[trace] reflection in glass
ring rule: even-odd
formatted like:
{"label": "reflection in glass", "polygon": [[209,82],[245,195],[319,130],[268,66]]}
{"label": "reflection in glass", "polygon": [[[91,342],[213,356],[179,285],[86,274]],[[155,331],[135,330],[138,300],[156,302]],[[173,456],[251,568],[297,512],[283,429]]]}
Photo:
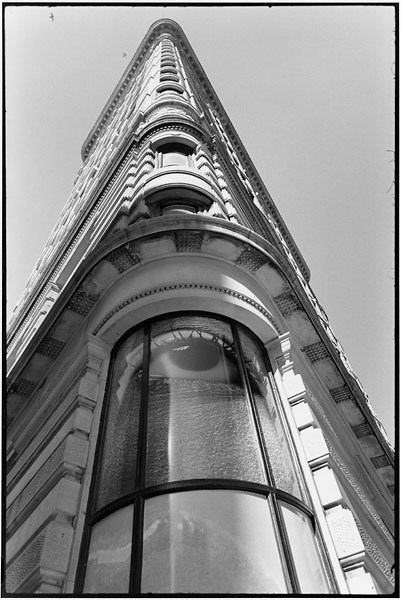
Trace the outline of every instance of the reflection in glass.
{"label": "reflection in glass", "polygon": [[[215,480],[241,480],[241,490],[251,482],[271,485],[303,500],[291,449],[272,388],[268,363],[258,345],[242,326],[205,316],[184,314],[155,321],[146,326],[146,342],[143,328],[134,332],[118,347],[113,364],[108,394],[105,433],[100,453],[95,505],[90,518],[101,516],[95,513],[121,497],[137,492],[136,501],[146,512],[137,514],[139,522],[144,516],[143,541],[142,590],[147,593],[273,594],[288,593],[278,548],[279,529],[273,527],[269,505],[264,496],[243,491],[208,489],[170,493],[150,497],[146,487],[177,481],[200,479]],[[132,534],[138,541],[142,531],[133,530],[133,507],[130,505],[107,516],[92,527],[84,593],[128,593]],[[310,519],[288,502],[283,503],[277,495],[302,593],[323,593],[329,590]],[[263,444],[267,452],[266,461],[272,468],[268,479],[262,459]],[[143,348],[150,346],[149,364],[143,369]],[[140,555],[134,555],[133,574],[140,568]],[[138,445],[142,459],[137,470]],[[234,344],[233,331],[241,347]],[[146,471],[144,483],[142,479],[143,467]],[[124,501],[134,502],[133,495]],[[131,586],[140,585],[135,579]]]}
{"label": "reflection in glass", "polygon": [[326,579],[321,560],[317,549],[316,542],[311,523],[309,518],[298,510],[287,503],[280,503],[281,505],[290,545],[300,586],[301,592],[309,594],[314,593],[320,594],[330,592]]}
{"label": "reflection in glass", "polygon": [[239,336],[253,395],[260,421],[265,445],[273,474],[275,486],[303,500],[293,461],[290,455],[287,438],[282,425],[269,380],[269,372],[265,365],[265,360],[255,342],[239,326]]}
{"label": "reflection in glass", "polygon": [[238,593],[258,594],[287,592],[267,501],[261,496],[242,492],[200,490],[154,497],[146,501],[145,508],[143,552],[142,593]]}
{"label": "reflection in glass", "polygon": [[109,395],[109,401],[105,439],[101,460],[101,466],[98,493],[96,503],[96,510],[118,498],[133,491],[135,487],[135,479],[140,401],[140,397],[142,377],[143,329],[128,338],[122,345],[119,350],[114,363],[113,375]]}
{"label": "reflection in glass", "polygon": [[84,589],[83,593],[128,593],[129,586],[133,510],[133,506],[129,505],[107,517],[95,525],[92,529]]}
{"label": "reflection in glass", "polygon": [[149,380],[148,446],[147,455],[147,486],[168,481],[201,478],[240,479],[266,483],[254,425],[249,406],[242,384],[229,325],[216,320],[198,317],[194,319],[184,318],[158,323],[152,330],[151,356]]}

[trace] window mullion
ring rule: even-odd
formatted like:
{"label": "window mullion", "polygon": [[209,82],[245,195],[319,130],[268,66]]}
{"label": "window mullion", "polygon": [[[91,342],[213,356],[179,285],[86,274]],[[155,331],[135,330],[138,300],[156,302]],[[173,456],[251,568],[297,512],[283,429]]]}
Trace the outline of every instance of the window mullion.
{"label": "window mullion", "polygon": [[132,534],[131,557],[129,591],[130,594],[140,594],[141,590],[142,563],[143,545],[143,531],[144,509],[144,500],[142,496],[138,496],[135,501],[134,505],[133,526]]}
{"label": "window mullion", "polygon": [[[136,490],[144,489],[146,477],[147,428],[148,424],[148,404],[149,382],[150,346],[150,338],[151,324],[149,323],[145,326],[143,340],[143,350],[142,373],[138,437],[138,449],[136,471]],[[131,559],[129,592],[133,594],[140,593],[141,585],[143,534],[144,502],[142,495],[138,495],[135,501],[134,506]]]}
{"label": "window mullion", "polygon": [[144,342],[142,368],[141,396],[140,401],[139,427],[138,436],[138,450],[136,476],[136,489],[141,489],[145,486],[146,468],[146,450],[147,438],[148,416],[148,402],[149,380],[150,346],[150,323],[148,323],[144,330]]}

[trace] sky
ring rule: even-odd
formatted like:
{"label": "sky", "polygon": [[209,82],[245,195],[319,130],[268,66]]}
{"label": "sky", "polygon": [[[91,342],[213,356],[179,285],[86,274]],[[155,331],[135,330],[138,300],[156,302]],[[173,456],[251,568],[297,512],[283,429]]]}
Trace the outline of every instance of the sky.
{"label": "sky", "polygon": [[7,315],[10,315],[69,196],[81,162],[80,148],[151,24],[161,18],[172,18],[181,26],[310,269],[312,289],[328,315],[332,327],[390,439],[394,441],[394,146],[394,9],[391,5],[319,6],[160,6],[16,6],[5,7],[6,175]]}

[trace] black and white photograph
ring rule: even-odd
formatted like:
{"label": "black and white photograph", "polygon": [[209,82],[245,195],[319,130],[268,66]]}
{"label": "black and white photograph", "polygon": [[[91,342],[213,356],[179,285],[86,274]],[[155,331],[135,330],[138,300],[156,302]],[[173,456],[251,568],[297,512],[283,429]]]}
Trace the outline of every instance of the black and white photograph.
{"label": "black and white photograph", "polygon": [[397,85],[398,3],[332,4],[64,3],[54,4],[3,2],[3,268],[6,365],[3,419],[3,597],[192,596],[397,597],[399,590],[397,547],[395,449],[398,412],[397,345]]}

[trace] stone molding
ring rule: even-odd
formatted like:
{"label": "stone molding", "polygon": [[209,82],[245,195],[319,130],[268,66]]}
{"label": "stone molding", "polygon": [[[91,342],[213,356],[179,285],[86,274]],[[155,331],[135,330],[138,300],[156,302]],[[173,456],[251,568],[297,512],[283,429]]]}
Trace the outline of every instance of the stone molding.
{"label": "stone molding", "polygon": [[356,523],[366,551],[372,559],[376,564],[380,570],[387,579],[393,586],[395,583],[395,576],[391,569],[391,565],[390,563],[360,523],[358,519],[356,519]]}
{"label": "stone molding", "polygon": [[[88,357],[88,369],[82,380],[82,384],[89,383],[93,388],[93,382],[97,383],[95,394],[91,395],[91,417],[88,426],[88,434],[89,446],[85,470],[81,478],[81,493],[74,523],[75,530],[71,548],[68,573],[63,582],[63,593],[73,593],[83,531],[86,515],[89,492],[91,483],[101,415],[111,352],[112,348],[101,339],[88,333],[85,337],[86,349]],[[80,390],[86,389],[86,385],[81,385]]]}
{"label": "stone molding", "polygon": [[[318,428],[313,415],[306,401],[306,388],[301,375],[296,372],[296,358],[293,351],[292,335],[288,331],[265,346],[271,357],[272,364],[276,363],[278,370],[275,376],[278,391],[282,399],[282,403],[293,437],[308,490],[319,526],[320,532],[334,571],[339,593],[344,594],[350,593],[340,564],[328,525],[316,482],[313,475],[317,468],[327,468],[328,453],[321,432]],[[308,444],[307,438],[309,433],[318,435],[317,443]]]}
{"label": "stone molding", "polygon": [[[276,341],[270,344],[273,354],[278,365],[296,425],[299,431],[300,438],[319,496],[321,504],[325,512],[328,526],[335,545],[337,555],[348,582],[357,577],[365,589],[374,589],[373,583],[366,560],[365,546],[359,530],[358,524],[347,504],[339,486],[336,473],[332,467],[333,449],[327,443],[306,401],[313,399],[313,403],[322,414],[326,422],[328,421],[318,402],[309,389],[303,382],[301,376],[295,374],[292,348],[291,337],[288,333],[283,335]],[[334,451],[334,456],[339,460],[338,456]],[[378,550],[373,541],[369,538],[371,542]],[[367,506],[371,508],[368,502]]]}
{"label": "stone molding", "polygon": [[280,332],[280,326],[273,318],[269,311],[268,311],[261,305],[245,295],[225,287],[205,284],[195,284],[172,284],[167,286],[163,286],[147,290],[128,299],[121,303],[108,313],[92,332],[93,335],[97,335],[103,327],[114,315],[125,307],[141,299],[158,293],[180,289],[189,289],[215,292],[224,294],[230,296],[250,305],[261,313],[272,324],[276,331]]}
{"label": "stone molding", "polygon": [[[333,444],[325,436],[325,441],[329,451],[330,465],[339,473],[344,476],[356,493],[369,512],[374,521],[380,528],[388,540],[392,543],[394,542],[392,535],[370,502],[357,483],[355,478],[340,457]],[[306,383],[305,383],[306,398],[310,400],[323,419],[327,426],[333,434],[335,438],[337,437],[328,417],[322,406],[322,402],[318,401]],[[370,481],[377,491],[383,497],[378,486],[374,483],[370,476]],[[361,459],[356,456],[359,464],[363,467]]]}
{"label": "stone molding", "polygon": [[[28,472],[24,473],[11,494],[8,514],[12,522],[6,555],[10,563],[7,575],[7,591],[29,592],[35,589],[40,592],[52,591],[61,592],[69,568],[74,536],[79,544],[81,539],[76,536],[76,521],[79,515],[82,521],[82,500],[83,492],[87,493],[90,477],[85,479],[89,455],[93,463],[93,451],[95,444],[90,445],[90,436],[93,430],[93,413],[96,408],[98,418],[103,394],[111,348],[102,340],[87,333],[84,342],[84,346],[73,365],[79,371],[75,373],[79,380],[73,391],[72,405],[74,409],[68,421],[54,430],[50,442]],[[58,417],[63,419],[63,412],[56,411]],[[64,413],[71,408],[63,405]]]}
{"label": "stone molding", "polygon": [[5,586],[7,593],[30,593],[32,589],[32,579],[37,580],[35,585],[39,587],[43,583],[51,583],[55,589],[60,590],[68,568],[68,563],[73,533],[73,527],[65,523],[51,521],[46,527],[30,544],[22,553],[18,555],[7,570]]}
{"label": "stone molding", "polygon": [[[280,225],[280,230],[285,239],[295,256],[297,257],[298,263],[304,276],[309,280],[310,274],[307,265],[279,213],[271,197],[257,173],[255,168],[241,141],[237,136],[235,131],[218,98],[213,96],[209,95],[210,104],[208,106],[209,112],[213,120],[220,135],[221,141],[224,146],[228,145],[225,138],[230,139],[238,156],[243,164],[243,170],[248,173],[253,185],[252,193],[254,194],[252,201],[256,198],[264,204],[262,214],[271,212],[274,218]],[[245,193],[250,199],[249,190],[244,188]],[[207,93],[210,90],[206,88]],[[215,114],[217,110],[219,115]]]}
{"label": "stone molding", "polygon": [[[40,390],[37,400],[41,402],[41,406],[36,408],[34,412],[26,422],[21,424],[19,430],[13,432],[17,459],[9,474],[9,483],[8,492],[12,498],[14,488],[21,485],[33,468],[33,463],[38,464],[38,461],[46,462],[45,454],[49,457],[53,439],[61,440],[71,431],[81,430],[85,432],[87,425],[82,418],[82,413],[86,410],[93,410],[93,399],[96,395],[96,369],[100,368],[96,361],[95,356],[103,351],[107,346],[104,342],[95,338],[90,338],[78,353],[75,359],[69,363],[67,371],[61,364],[62,373],[58,376],[56,386],[52,380]],[[45,413],[45,425],[40,425]]]}
{"label": "stone molding", "polygon": [[[255,243],[262,244],[263,253],[267,253],[265,247],[268,248],[268,256],[278,260],[281,268],[285,271],[285,264],[280,256],[271,245],[255,234],[250,235],[249,231],[243,228],[242,226],[210,217],[199,216],[186,218],[180,218],[180,227],[176,227],[177,220],[163,217],[163,223],[170,224],[165,231],[183,230],[187,230],[186,221],[194,224],[191,229],[202,231],[204,236],[206,231],[213,232],[221,231],[221,235],[227,236],[233,236],[235,243],[241,240],[249,245],[254,235],[256,238]],[[143,237],[154,235],[165,235],[164,228],[160,226],[160,218],[150,220],[154,223],[147,221],[145,225],[139,224],[130,227],[126,232],[118,233],[106,240],[105,244],[101,244],[88,258],[92,258],[93,265],[93,258],[102,254],[101,249],[105,247],[110,250],[117,250],[120,245],[117,240],[120,238],[122,242],[126,242],[128,232],[128,239],[133,238],[139,239]],[[78,272],[74,277],[73,283],[75,283],[80,277]],[[81,264],[79,271],[84,271],[86,266],[85,264]],[[68,293],[65,286],[61,295]],[[181,226],[181,220],[184,226]],[[80,293],[79,290],[75,293]]]}
{"label": "stone molding", "polygon": [[[59,406],[50,414],[46,423],[43,427],[38,428],[36,420],[31,420],[26,429],[23,429],[16,438],[17,459],[8,476],[8,487],[7,492],[10,494],[13,489],[25,478],[43,452],[43,456],[48,452],[52,451],[49,443],[54,435],[62,435],[62,431],[71,426],[74,420],[73,413],[73,404],[78,388],[78,383],[74,383],[66,393],[64,394]],[[47,459],[43,458],[43,462]]]}
{"label": "stone molding", "polygon": [[135,145],[138,150],[142,150],[145,145],[150,142],[155,134],[165,131],[175,131],[187,133],[204,144],[209,148],[212,146],[211,137],[207,135],[203,129],[195,124],[176,118],[173,121],[171,117],[165,118],[164,122],[150,123],[145,129],[141,131],[135,144]]}
{"label": "stone molding", "polygon": [[[65,439],[38,470],[29,482],[6,510],[6,525],[8,529],[13,521],[19,517],[22,520],[27,515],[23,511],[33,498],[37,495],[38,491],[42,488],[46,481],[52,478],[61,465],[65,450],[67,439],[66,437]],[[19,515],[23,512],[22,516]]]}
{"label": "stone molding", "polygon": [[347,480],[369,512],[386,537],[393,545],[394,539],[391,533],[377,512],[371,504],[366,496],[361,489],[356,480],[348,468],[333,447],[330,446],[330,456]]}

